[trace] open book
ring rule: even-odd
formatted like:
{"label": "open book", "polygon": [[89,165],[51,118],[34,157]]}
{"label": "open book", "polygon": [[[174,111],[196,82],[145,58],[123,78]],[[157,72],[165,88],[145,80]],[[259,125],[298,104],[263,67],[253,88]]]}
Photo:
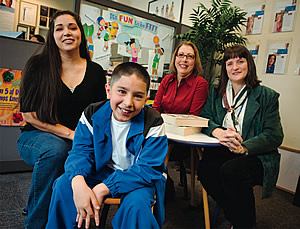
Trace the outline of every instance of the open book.
{"label": "open book", "polygon": [[196,127],[208,127],[208,119],[201,117],[193,115],[181,114],[161,114],[162,118],[163,118],[165,123],[175,126]]}

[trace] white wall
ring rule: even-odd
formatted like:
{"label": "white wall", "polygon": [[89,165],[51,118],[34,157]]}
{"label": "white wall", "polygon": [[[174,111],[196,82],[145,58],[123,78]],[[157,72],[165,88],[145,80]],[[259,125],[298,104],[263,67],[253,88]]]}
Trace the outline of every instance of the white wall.
{"label": "white wall", "polygon": [[300,164],[299,153],[296,153],[282,149],[280,149],[281,158],[280,167],[280,171],[277,183],[277,187],[278,186],[287,190],[294,192],[296,191],[297,181],[300,174]]}

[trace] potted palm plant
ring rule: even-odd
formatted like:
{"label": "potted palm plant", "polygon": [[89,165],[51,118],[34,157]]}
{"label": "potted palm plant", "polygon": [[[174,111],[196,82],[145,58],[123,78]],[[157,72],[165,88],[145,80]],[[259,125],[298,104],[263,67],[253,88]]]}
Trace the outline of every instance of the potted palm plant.
{"label": "potted palm plant", "polygon": [[198,48],[204,71],[203,76],[210,84],[214,83],[216,75],[214,74],[215,66],[221,63],[222,56],[226,48],[234,44],[241,44],[245,45],[247,40],[240,32],[242,31],[242,26],[246,26],[247,19],[246,17],[247,13],[237,6],[231,6],[232,2],[229,0],[211,0],[211,8],[207,8],[203,3],[199,3],[198,9],[193,9],[193,13],[189,17],[193,24],[192,28],[187,33],[175,35],[177,39],[192,41]]}

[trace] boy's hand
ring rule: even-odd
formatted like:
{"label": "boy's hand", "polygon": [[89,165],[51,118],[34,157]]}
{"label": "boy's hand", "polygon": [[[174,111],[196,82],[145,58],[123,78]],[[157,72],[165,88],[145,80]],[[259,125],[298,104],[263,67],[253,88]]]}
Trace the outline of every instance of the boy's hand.
{"label": "boy's hand", "polygon": [[[83,220],[85,220],[85,228],[89,228],[90,223],[90,219],[95,217],[96,226],[100,225],[99,224],[99,214],[100,206],[94,193],[87,185],[85,181],[83,176],[79,175],[73,178],[72,181],[73,197],[77,212],[76,222],[78,223],[78,227],[79,229],[82,225]],[[92,202],[92,207],[91,205]]]}
{"label": "boy's hand", "polygon": [[101,207],[104,197],[110,194],[110,192],[106,185],[103,183],[99,183],[101,184],[96,185],[92,190],[97,198],[98,202],[100,205]]}

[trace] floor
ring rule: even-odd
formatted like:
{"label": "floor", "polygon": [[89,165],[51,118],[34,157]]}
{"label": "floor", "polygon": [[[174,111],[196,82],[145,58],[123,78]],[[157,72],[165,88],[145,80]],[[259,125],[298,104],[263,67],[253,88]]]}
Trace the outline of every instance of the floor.
{"label": "floor", "polygon": [[[20,229],[24,228],[25,217],[21,213],[22,209],[25,207],[30,186],[31,180],[31,172],[25,173],[17,173],[0,175],[0,229]],[[276,189],[273,198],[263,200],[260,198],[261,194],[261,187],[256,187],[255,192],[257,211],[257,229],[296,229],[300,228],[300,208],[293,205],[293,195],[289,193]],[[166,220],[163,229],[185,229],[204,228],[203,211],[201,201],[201,187],[199,182],[196,182],[196,207],[192,207],[189,200],[183,199],[183,187],[178,185],[179,181],[179,173],[173,163],[170,163],[168,168],[170,176],[173,178],[175,186],[175,199],[166,201]],[[216,228],[221,229],[228,229],[229,223],[225,218],[221,210],[216,222]],[[209,205],[211,218],[215,207],[215,202],[209,196]],[[112,208],[109,215],[107,229],[112,228],[109,224],[111,218],[116,208]],[[188,174],[188,186],[190,178]]]}

